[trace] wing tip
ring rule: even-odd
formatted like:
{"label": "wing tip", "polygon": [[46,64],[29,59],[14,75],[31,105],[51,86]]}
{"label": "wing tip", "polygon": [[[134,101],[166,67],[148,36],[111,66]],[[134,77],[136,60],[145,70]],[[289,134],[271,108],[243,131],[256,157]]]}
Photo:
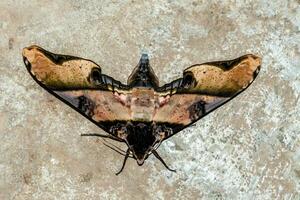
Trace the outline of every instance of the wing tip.
{"label": "wing tip", "polygon": [[43,49],[39,46],[34,44],[27,47],[24,47],[22,50],[22,54],[24,57],[24,54],[28,51],[30,51],[34,49]]}
{"label": "wing tip", "polygon": [[259,67],[260,66],[262,62],[262,58],[260,56],[253,54],[247,54],[244,56],[248,56],[246,57],[253,59],[256,63]]}
{"label": "wing tip", "polygon": [[26,67],[29,71],[30,73],[31,67],[31,63],[35,56],[34,57],[34,52],[31,51],[34,49],[40,48],[36,45],[31,45],[27,47],[24,47],[22,50],[22,55],[24,63]]}
{"label": "wing tip", "polygon": [[257,76],[261,69],[262,62],[262,58],[256,55],[252,54],[248,54],[246,55],[245,55],[249,61],[249,67],[253,69],[253,77],[255,78]]}

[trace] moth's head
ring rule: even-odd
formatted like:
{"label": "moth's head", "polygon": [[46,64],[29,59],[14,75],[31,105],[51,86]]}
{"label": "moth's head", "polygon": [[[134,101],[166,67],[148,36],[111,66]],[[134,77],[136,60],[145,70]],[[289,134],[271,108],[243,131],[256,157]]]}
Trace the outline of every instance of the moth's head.
{"label": "moth's head", "polygon": [[134,69],[127,81],[127,84],[132,87],[157,87],[159,86],[159,82],[158,79],[149,63],[149,58],[147,54],[142,54],[142,55],[138,64]]}
{"label": "moth's head", "polygon": [[163,127],[145,123],[138,123],[134,125],[130,123],[125,126],[120,127],[115,133],[118,134],[118,137],[123,139],[126,143],[127,144],[129,149],[133,156],[136,160],[138,165],[143,165],[144,162],[152,152],[153,150],[157,149],[163,140],[165,138],[170,134],[170,130]]}

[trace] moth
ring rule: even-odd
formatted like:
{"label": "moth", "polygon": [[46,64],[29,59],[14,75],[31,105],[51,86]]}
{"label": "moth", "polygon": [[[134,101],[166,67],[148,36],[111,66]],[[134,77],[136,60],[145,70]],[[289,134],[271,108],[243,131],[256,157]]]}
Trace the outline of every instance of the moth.
{"label": "moth", "polygon": [[[125,157],[121,168],[117,174],[121,173],[129,157],[136,160],[138,165],[142,166],[144,162],[152,153],[168,169],[172,171],[156,151],[161,143],[195,122],[244,91],[253,81],[259,72],[261,64],[261,58],[251,54],[242,56],[233,60],[210,62],[191,66],[184,70],[182,77],[164,85],[159,85],[159,81],[152,68],[147,54],[142,54],[139,62],[125,84],[103,73],[101,67],[93,61],[78,57],[51,53],[38,46],[34,45],[23,49],[23,60],[32,78],[41,86],[56,97],[64,102],[109,134],[90,133],[81,136],[94,136],[104,138],[103,143]],[[106,138],[124,143],[128,146],[127,150],[123,150],[105,140]]]}

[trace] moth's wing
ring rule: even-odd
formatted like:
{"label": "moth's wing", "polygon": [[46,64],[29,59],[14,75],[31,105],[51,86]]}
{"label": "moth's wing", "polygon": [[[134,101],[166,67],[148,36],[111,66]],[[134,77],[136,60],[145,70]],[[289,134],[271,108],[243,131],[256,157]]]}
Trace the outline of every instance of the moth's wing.
{"label": "moth's wing", "polygon": [[173,129],[168,138],[201,118],[228,101],[246,89],[253,81],[259,72],[261,63],[261,58],[253,55],[246,55],[236,59],[227,61],[211,62],[192,66],[183,71],[183,78],[174,81],[161,87],[157,91],[161,102],[153,119],[158,124],[163,124]]}
{"label": "moth's wing", "polygon": [[23,49],[23,56],[24,62],[29,72],[36,82],[49,92],[72,107],[87,118],[106,131],[110,133],[109,126],[106,124],[118,120],[130,120],[130,110],[123,102],[121,98],[125,98],[130,93],[126,86],[106,75],[102,74],[100,66],[90,60],[72,56],[54,54],[43,49],[37,46],[31,46]]}

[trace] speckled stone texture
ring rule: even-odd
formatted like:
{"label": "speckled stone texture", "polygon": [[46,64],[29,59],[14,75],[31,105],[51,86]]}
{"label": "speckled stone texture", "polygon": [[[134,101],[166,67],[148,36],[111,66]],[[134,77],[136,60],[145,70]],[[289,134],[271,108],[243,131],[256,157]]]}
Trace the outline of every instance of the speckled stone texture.
{"label": "speckled stone texture", "polygon": [[[143,2],[134,0],[111,1],[87,0],[70,1],[26,0],[0,0],[0,187],[0,199],[162,199],[300,199],[300,54],[300,1],[296,0],[216,1],[178,0],[160,1],[152,0]],[[158,160],[151,156],[141,168],[133,159],[129,160],[122,174],[115,177],[114,173],[121,167],[123,157],[104,146],[100,139],[79,137],[81,133],[104,132],[45,91],[29,76],[22,61],[21,52],[22,48],[32,44],[37,44],[53,52],[78,56],[91,59],[101,65],[104,73],[125,82],[132,69],[137,63],[142,52],[149,52],[151,59],[151,63],[162,84],[182,76],[182,70],[193,64],[210,61],[231,59],[249,53],[260,55],[263,59],[262,69],[256,81],[244,92],[236,98],[170,139],[160,147],[159,153],[171,167],[177,169],[177,173],[168,172]]]}

